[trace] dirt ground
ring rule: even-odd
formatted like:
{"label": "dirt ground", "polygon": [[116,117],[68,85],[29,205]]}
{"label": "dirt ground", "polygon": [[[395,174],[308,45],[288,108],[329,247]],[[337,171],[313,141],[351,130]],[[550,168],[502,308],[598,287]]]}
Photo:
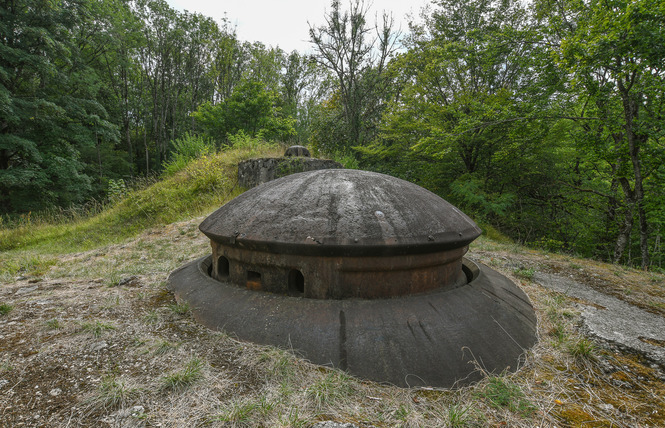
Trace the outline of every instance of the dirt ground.
{"label": "dirt ground", "polygon": [[665,376],[660,365],[583,336],[579,330],[579,307],[582,303],[542,288],[532,281],[535,271],[563,274],[656,314],[665,316],[665,276],[562,255],[549,255],[510,244],[499,244],[482,239],[472,245],[469,257],[489,265],[515,280],[527,292],[538,314],[540,343],[527,353],[525,365],[514,374],[492,376],[472,386],[456,390],[405,389],[359,380],[339,371],[313,365],[286,351],[237,341],[222,332],[213,332],[195,323],[186,305],[178,305],[164,284],[172,269],[209,252],[209,245],[197,228],[200,218],[149,231],[129,242],[82,253],[62,255],[17,254],[34,260],[32,267],[0,282],[0,343],[0,427],[80,427],[285,426],[308,427],[321,420],[355,423],[359,427],[417,426],[632,427],[665,426]]}

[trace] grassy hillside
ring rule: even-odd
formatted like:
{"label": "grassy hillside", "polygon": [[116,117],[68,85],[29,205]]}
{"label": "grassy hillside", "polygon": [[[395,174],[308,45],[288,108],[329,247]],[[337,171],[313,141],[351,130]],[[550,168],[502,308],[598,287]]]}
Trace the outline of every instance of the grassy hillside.
{"label": "grassy hillside", "polygon": [[665,378],[662,369],[636,355],[609,348],[580,331],[580,301],[543,288],[533,279],[542,271],[596,285],[627,302],[665,315],[665,276],[563,255],[536,251],[483,236],[472,244],[469,257],[489,265],[512,279],[529,295],[538,316],[539,344],[527,351],[519,372],[490,374],[477,384],[457,390],[403,389],[353,378],[340,371],[314,365],[285,350],[242,342],[228,335],[206,329],[195,321],[187,305],[178,304],[164,286],[170,271],[210,251],[209,242],[196,228],[205,215],[239,192],[235,185],[235,163],[248,157],[280,154],[281,150],[247,146],[193,161],[185,169],[144,189],[134,191],[95,217],[54,225],[37,222],[1,232],[3,252],[0,256],[0,426],[157,426],[308,427],[322,419],[353,423],[361,427],[610,427],[665,426]]}
{"label": "grassy hillside", "polygon": [[145,188],[129,192],[98,214],[88,218],[63,222],[51,222],[36,220],[27,220],[12,227],[0,229],[0,251],[17,250],[33,250],[39,253],[60,253],[86,250],[103,245],[120,242],[152,227],[164,225],[211,211],[237,195],[241,190],[236,186],[237,180],[235,174],[237,163],[241,160],[253,157],[282,155],[283,149],[273,145],[250,144],[208,155],[186,165],[183,169],[168,177],[164,178]]}

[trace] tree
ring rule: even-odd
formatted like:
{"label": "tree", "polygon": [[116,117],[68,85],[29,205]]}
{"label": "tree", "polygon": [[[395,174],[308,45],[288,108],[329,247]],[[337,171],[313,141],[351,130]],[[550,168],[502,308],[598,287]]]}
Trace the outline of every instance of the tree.
{"label": "tree", "polygon": [[383,14],[381,25],[370,26],[367,21],[368,8],[362,0],[356,0],[349,4],[349,11],[341,11],[340,0],[332,0],[331,9],[326,15],[326,25],[316,28],[309,27],[310,38],[317,51],[315,58],[323,66],[330,70],[335,76],[345,131],[346,147],[365,144],[373,138],[383,105],[384,95],[387,88],[385,77],[385,67],[395,50],[397,36],[393,29],[393,20],[389,15]]}
{"label": "tree", "polygon": [[293,119],[283,117],[279,109],[275,104],[278,98],[274,93],[266,90],[261,82],[251,81],[246,81],[237,86],[230,98],[221,103],[214,105],[208,102],[201,105],[192,115],[205,133],[214,139],[220,144],[226,144],[229,135],[233,135],[241,131],[252,136],[261,136],[271,140],[283,140],[294,134]]}
{"label": "tree", "polygon": [[78,156],[82,147],[97,144],[99,140],[112,141],[117,140],[117,129],[110,123],[105,108],[96,100],[97,80],[82,59],[81,51],[72,36],[72,31],[85,15],[87,3],[71,2],[56,3],[40,0],[16,0],[4,2],[0,8],[0,140],[0,212],[27,211],[54,204],[65,205],[83,201],[90,191],[90,177],[83,173],[84,165]]}
{"label": "tree", "polygon": [[624,216],[615,247],[614,261],[620,260],[629,241],[635,212],[639,223],[641,266],[646,269],[649,265],[649,227],[644,180],[663,163],[662,141],[664,128],[665,58],[665,8],[661,2],[650,0],[627,1],[623,0],[593,0],[588,2],[561,3],[561,10],[574,18],[555,53],[563,68],[570,76],[572,89],[584,107],[582,114],[594,114],[599,124],[593,128],[598,140],[596,150],[601,150],[611,156],[612,178],[622,191],[625,204]]}

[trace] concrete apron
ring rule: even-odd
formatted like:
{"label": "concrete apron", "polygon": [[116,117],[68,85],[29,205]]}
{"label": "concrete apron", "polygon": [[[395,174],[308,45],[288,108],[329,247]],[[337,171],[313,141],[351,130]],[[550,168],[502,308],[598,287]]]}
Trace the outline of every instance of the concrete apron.
{"label": "concrete apron", "polygon": [[465,259],[466,270],[476,272],[471,281],[462,286],[397,298],[328,300],[293,297],[242,288],[227,282],[221,282],[209,277],[211,257],[207,256],[189,263],[173,272],[169,277],[168,286],[179,302],[188,302],[197,321],[212,329],[221,330],[241,340],[288,349],[314,363],[341,369],[360,378],[407,387],[425,386],[446,388],[465,385],[482,378],[485,373],[499,373],[505,370],[516,371],[523,353],[537,342],[536,316],[526,294],[507,278],[487,267]]}

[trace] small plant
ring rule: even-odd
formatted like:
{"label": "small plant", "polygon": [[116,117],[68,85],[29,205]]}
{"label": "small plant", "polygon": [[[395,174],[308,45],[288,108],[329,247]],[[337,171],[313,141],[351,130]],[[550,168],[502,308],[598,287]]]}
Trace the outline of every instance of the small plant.
{"label": "small plant", "polygon": [[122,179],[115,180],[113,179],[109,179],[108,182],[107,194],[107,198],[113,203],[118,201],[125,197],[129,191],[124,180]]}
{"label": "small plant", "polygon": [[279,418],[280,426],[283,426],[295,428],[303,428],[308,425],[308,421],[306,419],[299,417],[298,407],[293,407],[289,409],[288,414],[283,415],[280,411]]}
{"label": "small plant", "polygon": [[97,338],[101,336],[105,332],[110,330],[114,330],[117,328],[110,324],[105,323],[98,321],[93,322],[86,322],[82,324],[81,329],[86,332],[90,333],[93,337]]}
{"label": "small plant", "polygon": [[158,343],[153,352],[156,355],[162,355],[167,353],[173,350],[178,348],[179,344],[174,344],[165,340],[163,340]]}
{"label": "small plant", "polygon": [[405,421],[407,420],[409,413],[411,413],[411,410],[406,407],[407,406],[401,405],[395,411],[395,417],[400,420]]}
{"label": "small plant", "polygon": [[513,270],[513,272],[516,276],[530,281],[533,280],[535,273],[534,269],[530,268],[521,268],[521,267]]}
{"label": "small plant", "polygon": [[565,342],[567,338],[567,334],[564,325],[558,322],[549,330],[548,334],[556,340],[555,345],[558,346]]}
{"label": "small plant", "polygon": [[146,313],[143,318],[143,322],[147,324],[154,324],[158,322],[160,317],[158,312],[157,311],[153,309]]}
{"label": "small plant", "polygon": [[351,379],[343,373],[335,371],[328,374],[322,379],[316,382],[307,389],[307,396],[314,400],[317,408],[321,408],[325,405],[330,404],[336,401],[340,401],[346,398],[352,394],[353,390],[350,383]]}
{"label": "small plant", "polygon": [[175,140],[173,152],[171,154],[171,158],[165,165],[163,175],[170,176],[184,169],[189,162],[197,158],[214,152],[215,148],[214,143],[210,140],[198,135],[187,133],[181,138]]}
{"label": "small plant", "polygon": [[63,326],[62,325],[60,321],[56,318],[52,318],[54,319],[47,320],[45,323],[48,328],[52,330],[59,329]]}
{"label": "small plant", "polygon": [[263,396],[261,402],[257,403],[253,402],[233,402],[228,409],[222,412],[223,413],[214,419],[223,422],[228,422],[238,426],[255,426],[259,423],[256,419],[257,412],[265,416],[274,406],[266,401]]}
{"label": "small plant", "polygon": [[475,415],[470,407],[465,407],[461,405],[452,405],[448,410],[447,414],[448,424],[451,428],[461,428],[471,426],[474,424]]}
{"label": "small plant", "polygon": [[488,401],[489,405],[496,408],[507,408],[512,412],[517,413],[523,416],[530,416],[536,409],[525,397],[519,386],[504,377],[492,376],[483,390],[479,392],[480,396]]}
{"label": "small plant", "polygon": [[183,315],[187,314],[190,310],[189,304],[185,302],[186,303],[178,303],[169,305],[168,308],[174,313],[178,315]]}
{"label": "small plant", "polygon": [[274,375],[289,378],[293,373],[294,369],[289,354],[285,351],[274,348],[269,348],[261,353],[259,356],[259,362],[266,364],[270,372]]}
{"label": "small plant", "polygon": [[139,396],[140,390],[137,388],[129,387],[124,381],[116,379],[115,375],[108,375],[103,377],[98,389],[96,396],[91,400],[91,404],[95,407],[102,408],[106,410],[124,407],[128,405]]}
{"label": "small plant", "polygon": [[6,315],[13,310],[13,306],[10,305],[5,303],[1,303],[3,304],[0,304],[0,316],[2,316]]}
{"label": "small plant", "polygon": [[9,361],[4,361],[0,362],[0,373],[12,371],[13,370],[13,366],[11,365]]}
{"label": "small plant", "polygon": [[171,390],[180,390],[187,387],[202,377],[203,362],[198,358],[194,358],[189,361],[189,363],[181,370],[169,373],[161,378],[161,382],[164,389]]}
{"label": "small plant", "polygon": [[585,338],[582,338],[568,345],[568,350],[572,356],[578,359],[589,360],[594,359],[595,347],[593,342]]}

